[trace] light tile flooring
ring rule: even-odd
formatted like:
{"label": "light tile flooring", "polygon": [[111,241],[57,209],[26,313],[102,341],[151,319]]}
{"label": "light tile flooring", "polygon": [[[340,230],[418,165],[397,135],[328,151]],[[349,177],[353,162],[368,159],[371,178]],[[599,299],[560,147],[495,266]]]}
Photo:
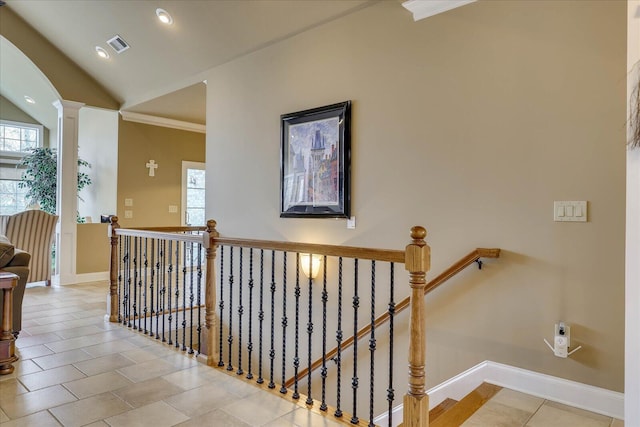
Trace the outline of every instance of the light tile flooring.
{"label": "light tile flooring", "polygon": [[568,406],[508,389],[502,389],[491,399],[461,425],[465,427],[513,427],[517,426],[538,427],[623,427],[624,423],[620,420]]}
{"label": "light tile flooring", "polygon": [[[41,427],[56,426],[217,426],[232,427],[255,426],[281,427],[298,426],[338,426],[334,422],[204,365],[156,341],[104,321],[107,283],[89,283],[80,285],[57,287],[36,286],[27,289],[23,305],[23,328],[17,343],[19,359],[14,373],[0,377],[0,423],[2,427],[27,426]],[[502,390],[463,425],[467,426],[596,427],[622,427],[622,423],[610,418],[564,406],[509,390]]]}

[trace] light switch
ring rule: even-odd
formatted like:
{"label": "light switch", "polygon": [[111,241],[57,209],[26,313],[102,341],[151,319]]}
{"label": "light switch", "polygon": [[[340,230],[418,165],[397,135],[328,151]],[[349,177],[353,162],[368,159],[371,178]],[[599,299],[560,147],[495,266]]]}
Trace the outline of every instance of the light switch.
{"label": "light switch", "polygon": [[133,206],[133,199],[131,198],[125,198],[124,200],[124,204],[126,207],[130,207]]}
{"label": "light switch", "polygon": [[178,211],[178,207],[175,205],[169,205],[168,209],[169,213],[177,213]]}
{"label": "light switch", "polygon": [[125,215],[125,219],[132,219],[133,217],[133,211],[131,210],[126,210],[124,211]]}
{"label": "light switch", "polygon": [[554,221],[563,222],[587,222],[587,201],[554,201]]}

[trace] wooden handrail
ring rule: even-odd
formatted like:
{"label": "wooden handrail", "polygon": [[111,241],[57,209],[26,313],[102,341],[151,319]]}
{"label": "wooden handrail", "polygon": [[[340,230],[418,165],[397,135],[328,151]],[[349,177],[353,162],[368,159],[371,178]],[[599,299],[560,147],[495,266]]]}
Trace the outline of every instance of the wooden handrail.
{"label": "wooden handrail", "polygon": [[405,263],[405,251],[401,250],[390,250],[331,245],[261,240],[234,238],[217,237],[214,241],[216,245],[224,245],[249,248],[293,252],[304,254],[309,254],[361,259],[401,263]]}
{"label": "wooden handrail", "polygon": [[[500,249],[496,248],[478,248],[462,258],[442,273],[427,283],[424,289],[424,296],[470,265],[482,258],[498,258],[500,254]],[[410,304],[410,297],[407,297],[395,305],[394,315],[406,309]],[[391,314],[387,311],[374,320],[374,326],[377,328],[389,320]],[[356,336],[358,340],[371,333],[371,323],[359,329]],[[355,338],[352,336],[343,341],[341,345],[341,351],[353,345]],[[311,372],[322,366],[323,357],[312,363],[311,368]],[[336,356],[337,352],[337,347],[329,351],[325,356],[325,360],[329,360]],[[295,376],[285,381],[285,387],[289,388],[295,383]],[[298,378],[302,378],[308,375],[309,368],[305,368],[298,373]]]}
{"label": "wooden handrail", "polygon": [[114,233],[118,236],[126,236],[148,238],[167,240],[186,242],[201,243],[203,242],[203,238],[202,234],[182,234],[181,231],[201,231],[199,230],[182,230],[177,227],[160,227],[156,229],[146,228],[148,229],[129,229],[117,228]]}

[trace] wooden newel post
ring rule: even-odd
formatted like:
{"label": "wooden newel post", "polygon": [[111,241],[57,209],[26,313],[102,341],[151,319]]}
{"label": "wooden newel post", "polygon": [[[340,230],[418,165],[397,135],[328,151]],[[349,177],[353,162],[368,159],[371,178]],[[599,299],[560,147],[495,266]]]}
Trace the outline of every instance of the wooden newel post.
{"label": "wooden newel post", "polygon": [[426,391],[425,365],[426,353],[424,290],[426,283],[426,274],[430,267],[430,249],[424,240],[427,234],[426,229],[420,226],[414,226],[411,230],[412,242],[406,247],[405,256],[405,267],[410,273],[411,298],[409,361],[409,392],[404,396],[403,407],[403,427],[427,427],[429,423],[429,399]]}
{"label": "wooden newel post", "polygon": [[216,250],[217,250],[216,239],[220,236],[216,229],[216,221],[212,220],[207,220],[207,229],[203,237],[203,244],[206,249],[206,272],[205,295],[205,341],[207,360],[207,365],[212,366],[217,365],[219,358],[218,349],[219,351],[219,344],[216,338],[217,318],[215,313],[216,299],[216,290],[215,286],[216,282],[215,266]]}
{"label": "wooden newel post", "polygon": [[112,216],[109,228],[109,235],[111,248],[110,259],[110,283],[108,305],[108,314],[110,322],[117,322],[121,319],[118,318],[118,308],[119,304],[118,299],[118,294],[117,283],[119,271],[118,261],[118,249],[119,237],[115,231],[120,227],[117,216]]}

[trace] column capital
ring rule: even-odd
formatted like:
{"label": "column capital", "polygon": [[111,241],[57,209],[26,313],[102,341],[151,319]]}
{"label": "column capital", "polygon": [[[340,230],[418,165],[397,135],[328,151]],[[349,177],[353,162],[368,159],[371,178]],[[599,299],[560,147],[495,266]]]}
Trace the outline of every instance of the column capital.
{"label": "column capital", "polygon": [[73,101],[65,100],[56,100],[51,104],[53,104],[55,108],[59,111],[63,111],[66,109],[74,110],[78,110],[87,104],[85,104],[85,103]]}

